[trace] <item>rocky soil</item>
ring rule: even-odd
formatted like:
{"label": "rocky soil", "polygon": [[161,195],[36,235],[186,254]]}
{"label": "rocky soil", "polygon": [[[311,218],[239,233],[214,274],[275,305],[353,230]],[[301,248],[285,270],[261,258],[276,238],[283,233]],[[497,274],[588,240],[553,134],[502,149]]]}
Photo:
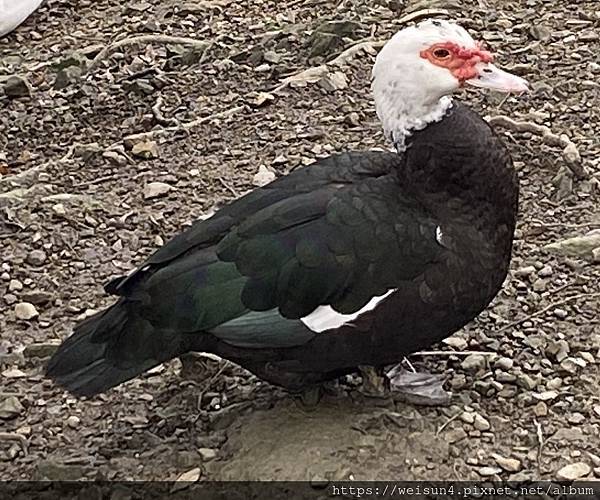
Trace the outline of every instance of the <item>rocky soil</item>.
{"label": "rocky soil", "polygon": [[[600,65],[598,59],[600,8],[595,0],[364,1],[352,0],[218,0],[183,2],[156,0],[50,0],[22,26],[0,42],[0,479],[76,479],[83,478],[176,480],[245,479],[600,479],[600,327],[600,236],[592,230],[600,228]],[[517,128],[495,119],[511,150],[521,179],[521,213],[511,273],[501,294],[474,323],[430,351],[410,358],[417,369],[444,374],[454,395],[450,406],[435,407],[343,397],[327,398],[310,412],[282,391],[261,382],[228,362],[206,358],[183,364],[179,359],[119,388],[89,400],[75,400],[43,377],[46,358],[77,321],[109,303],[101,287],[110,277],[127,272],[164,241],[197,218],[259,184],[336,151],[385,147],[369,93],[369,70],[375,50],[359,51],[312,78],[296,78],[282,86],[285,78],[331,60],[359,41],[384,40],[424,7],[459,21],[491,46],[500,64],[532,81],[532,93],[514,98],[471,91],[460,96],[487,117],[502,115],[528,124]],[[535,125],[549,126],[556,136],[536,134]]]}

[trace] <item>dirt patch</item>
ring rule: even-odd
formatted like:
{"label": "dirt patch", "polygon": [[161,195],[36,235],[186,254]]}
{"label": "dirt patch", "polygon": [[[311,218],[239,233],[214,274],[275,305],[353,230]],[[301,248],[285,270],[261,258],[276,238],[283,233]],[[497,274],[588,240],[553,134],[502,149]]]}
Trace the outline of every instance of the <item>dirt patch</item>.
{"label": "dirt patch", "polygon": [[[224,448],[225,462],[214,462],[210,468],[216,478],[223,480],[311,480],[315,482],[326,480],[347,480],[351,478],[358,480],[405,478],[424,479],[430,477],[432,461],[440,461],[440,468],[436,467],[436,476],[452,478],[452,469],[444,463],[450,459],[449,445],[437,436],[434,423],[423,419],[419,411],[404,407],[401,414],[392,409],[381,410],[369,404],[354,404],[347,397],[333,402],[323,402],[312,412],[303,411],[296,403],[285,401],[266,411],[255,412],[235,423],[228,433],[229,438]],[[265,461],[256,459],[258,457],[270,457]]]}
{"label": "dirt patch", "polygon": [[[559,256],[543,247],[600,227],[599,67],[596,56],[600,22],[596,2],[484,0],[453,9],[457,2],[215,1],[179,6],[157,0],[138,2],[54,0],[46,4],[14,33],[0,41],[0,86],[13,76],[21,96],[0,94],[0,261],[0,333],[0,479],[52,478],[171,479],[199,467],[201,478],[321,479],[356,478],[524,479],[555,478],[562,467],[572,463],[583,477],[600,478],[597,440],[600,433],[600,330],[598,324],[600,269],[589,254]],[[53,344],[66,336],[75,322],[109,303],[100,286],[111,277],[128,271],[167,239],[201,215],[249,190],[261,164],[279,175],[337,151],[385,147],[369,93],[370,53],[361,53],[339,69],[345,76],[274,93],[284,77],[331,59],[357,41],[388,38],[408,11],[429,6],[450,9],[450,15],[491,45],[501,64],[531,80],[533,92],[520,98],[472,92],[460,97],[484,115],[503,114],[549,127],[575,142],[586,177],[572,175],[559,146],[545,144],[529,132],[503,131],[521,178],[521,212],[510,277],[497,299],[476,321],[435,349],[444,353],[410,358],[417,368],[445,374],[455,399],[448,408],[426,408],[397,403],[383,407],[346,396],[325,402],[308,414],[292,398],[228,363],[205,360],[194,376],[183,376],[179,360],[91,400],[75,400],[44,379],[41,371]],[[181,41],[129,44],[100,59],[91,72],[85,72],[100,51],[113,41],[146,34],[207,40],[205,47]],[[494,351],[497,356],[464,355],[463,351]],[[124,137],[171,127],[143,139]],[[148,195],[151,183],[163,183],[158,196]],[[325,20],[350,22],[323,26]]]}

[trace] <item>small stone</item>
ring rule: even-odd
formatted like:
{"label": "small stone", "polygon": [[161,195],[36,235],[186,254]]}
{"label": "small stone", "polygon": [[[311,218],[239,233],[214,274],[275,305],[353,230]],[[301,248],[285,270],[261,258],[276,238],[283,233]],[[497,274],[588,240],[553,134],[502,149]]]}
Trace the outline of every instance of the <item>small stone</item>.
{"label": "small stone", "polygon": [[559,362],[565,359],[568,355],[570,351],[570,347],[568,343],[563,339],[562,339],[555,342],[551,342],[546,349],[546,354],[555,358]]}
{"label": "small stone", "polygon": [[475,414],[474,422],[473,426],[474,424],[475,429],[482,431],[486,431],[490,429],[490,425],[489,421],[479,414]]}
{"label": "small stone", "polygon": [[30,97],[32,92],[32,89],[30,84],[26,78],[17,75],[13,75],[8,77],[3,86],[4,92],[7,97],[11,98]]}
{"label": "small stone", "polygon": [[132,154],[137,157],[145,159],[150,159],[159,157],[159,152],[157,143],[153,141],[147,140],[145,141],[139,142],[133,145],[132,150]]}
{"label": "small stone", "polygon": [[184,489],[190,486],[190,484],[199,480],[201,473],[201,468],[194,468],[180,475],[176,480],[176,481],[171,488],[171,493]]}
{"label": "small stone", "polygon": [[588,363],[593,364],[597,361],[596,360],[595,357],[591,353],[584,351],[578,353],[578,356]]}
{"label": "small stone", "polygon": [[31,320],[39,316],[39,314],[37,310],[33,304],[26,302],[21,302],[16,305],[14,309],[15,316],[21,320]]}
{"label": "small stone", "polygon": [[26,262],[32,265],[37,266],[41,266],[46,260],[47,256],[43,250],[36,249],[29,252],[26,258]]}
{"label": "small stone", "polygon": [[536,417],[544,417],[549,414],[548,413],[548,406],[542,401],[541,401],[533,407],[533,413],[534,413]]}
{"label": "small stone", "polygon": [[54,213],[60,216],[63,216],[67,214],[64,204],[60,203],[59,203],[52,205],[52,211],[53,209]]}
{"label": "small stone", "polygon": [[456,443],[462,440],[467,437],[467,432],[461,427],[459,428],[453,429],[445,433],[445,437],[447,442],[451,444]]}
{"label": "small stone", "polygon": [[251,106],[255,108],[259,108],[264,106],[274,101],[276,97],[272,94],[264,92],[252,92],[247,95],[248,102]]}
{"label": "small stone", "polygon": [[466,377],[464,374],[460,373],[461,374],[456,374],[452,377],[451,384],[452,389],[457,390],[459,390],[463,388],[467,384]]}
{"label": "small stone", "polygon": [[518,376],[517,381],[517,385],[525,389],[530,390],[534,389],[538,384],[538,381],[534,379],[530,376],[526,374],[523,374]]}
{"label": "small stone", "polygon": [[538,276],[542,277],[543,278],[551,277],[553,274],[553,270],[551,266],[550,265],[546,265],[538,272]]}
{"label": "small stone", "polygon": [[254,71],[260,73],[266,73],[266,72],[270,71],[271,67],[269,64],[265,63],[264,64],[254,67]]}
{"label": "small stone", "polygon": [[6,304],[11,305],[17,302],[18,298],[15,295],[8,293],[6,294],[5,294],[3,298],[6,303]]}
{"label": "small stone", "polygon": [[505,357],[501,357],[494,361],[494,367],[499,369],[502,370],[506,371],[510,370],[513,366],[514,365],[514,361],[510,358]]}
{"label": "small stone", "polygon": [[48,343],[38,343],[28,344],[23,351],[23,355],[27,358],[43,358],[48,357],[55,353],[58,348],[59,344],[47,342]]}
{"label": "small stone", "polygon": [[442,341],[445,344],[457,350],[464,350],[468,345],[467,341],[461,337],[459,336],[454,335],[452,336],[447,338]]}
{"label": "small stone", "polygon": [[258,172],[254,175],[252,183],[256,186],[261,187],[266,185],[275,180],[276,176],[275,173],[270,170],[264,165],[260,165]]}
{"label": "small stone", "polygon": [[485,477],[492,476],[498,474],[502,472],[502,469],[495,467],[485,466],[487,467],[482,467],[477,470],[477,471],[480,475]]}
{"label": "small stone", "polygon": [[504,470],[508,472],[519,472],[522,467],[520,460],[511,458],[507,458],[497,454],[492,454],[492,456],[496,461],[497,464]]}
{"label": "small stone", "polygon": [[348,82],[347,78],[345,74],[339,71],[334,72],[330,73],[319,80],[318,83],[321,87],[327,91],[332,92],[336,90],[345,90],[348,86]]}
{"label": "small stone", "polygon": [[351,112],[345,117],[344,121],[348,124],[355,127],[360,125],[361,122],[359,114],[355,112]]}
{"label": "small stone", "polygon": [[560,364],[561,369],[570,374],[574,374],[578,372],[582,368],[583,368],[588,364],[584,360],[580,358],[576,358],[568,357],[563,360]]}
{"label": "small stone", "polygon": [[462,361],[461,366],[462,369],[469,372],[476,372],[485,368],[486,366],[486,360],[484,356],[479,354],[471,354]]}
{"label": "small stone", "polygon": [[76,416],[72,415],[67,418],[66,421],[67,426],[68,426],[74,429],[78,427],[80,423],[80,418]]}
{"label": "small stone", "polygon": [[217,457],[217,450],[212,448],[200,448],[199,447],[198,452],[201,456],[203,460],[204,461],[208,461],[213,459]]}
{"label": "small stone", "polygon": [[343,44],[343,40],[341,37],[331,33],[315,32],[310,38],[311,49],[310,56],[312,57],[325,56],[334,51]]}
{"label": "small stone", "polygon": [[8,420],[16,417],[22,414],[24,408],[18,399],[14,396],[9,396],[4,399],[0,401],[0,419]]}
{"label": "small stone", "polygon": [[468,424],[473,424],[475,420],[475,414],[471,412],[466,412],[461,413],[460,418],[462,421]]}
{"label": "small stone", "polygon": [[537,269],[533,266],[527,266],[522,268],[521,268],[516,271],[515,274],[516,277],[527,277],[535,273]]}
{"label": "small stone", "polygon": [[553,312],[553,313],[556,317],[560,319],[564,319],[568,316],[568,312],[564,309],[560,308],[555,308]]}
{"label": "small stone", "polygon": [[87,162],[95,156],[99,154],[102,150],[99,144],[95,142],[91,143],[85,144],[78,144],[74,146],[73,152],[73,156],[82,159]]}
{"label": "small stone", "polygon": [[568,422],[574,424],[574,425],[578,425],[584,422],[586,417],[582,414],[577,412],[567,418]]}
{"label": "small stone", "polygon": [[27,426],[24,426],[17,428],[15,432],[24,436],[30,436],[32,431],[31,427],[26,425]]}
{"label": "small stone", "polygon": [[495,375],[495,378],[498,382],[503,383],[511,383],[515,382],[517,377],[515,375],[501,371],[497,371]]}
{"label": "small stone", "polygon": [[600,417],[600,405],[595,405],[593,408],[594,413]]}
{"label": "small stone", "polygon": [[9,287],[8,287],[10,291],[19,291],[23,289],[23,285],[20,281],[13,279],[9,282]]}
{"label": "small stone", "polygon": [[[123,88],[128,92],[132,92],[141,96],[151,95],[155,92],[155,88],[148,80],[140,79],[135,81],[126,83],[123,84]],[[183,53],[183,57],[189,60],[193,59],[194,55],[194,52],[188,53]]]}
{"label": "small stone", "polygon": [[578,462],[565,466],[557,471],[556,475],[558,479],[562,480],[573,481],[581,478],[587,475],[591,472],[591,467],[587,464],[583,462]]}
{"label": "small stone", "polygon": [[266,51],[263,55],[263,59],[268,63],[276,64],[280,62],[282,58],[281,55],[273,51]]}
{"label": "small stone", "polygon": [[54,89],[59,90],[63,89],[67,87],[72,83],[74,83],[80,80],[82,76],[82,68],[77,66],[71,66],[63,68],[57,71],[55,80],[54,85]]}
{"label": "small stone", "polygon": [[557,398],[559,393],[553,390],[548,390],[550,391],[544,391],[540,393],[533,393],[532,396],[536,399],[540,401],[549,401]]}
{"label": "small stone", "polygon": [[119,166],[123,166],[127,164],[127,158],[124,156],[115,151],[106,151],[104,152],[103,152],[102,156],[108,160],[113,164]]}
{"label": "small stone", "polygon": [[47,303],[51,301],[53,297],[51,293],[38,290],[30,290],[32,291],[25,292],[20,295],[23,301],[29,302],[35,305],[42,305]]}
{"label": "small stone", "polygon": [[531,34],[536,40],[545,41],[550,38],[552,33],[551,29],[543,25],[539,24],[533,24],[530,29]]}
{"label": "small stone", "polygon": [[151,199],[156,198],[162,196],[166,194],[174,188],[170,185],[165,183],[159,182],[151,182],[145,186],[143,191],[143,195],[145,199]]}
{"label": "small stone", "polygon": [[16,368],[9,368],[11,369],[7,369],[2,372],[2,376],[5,378],[14,379],[19,378],[23,378],[27,376],[27,374],[21,370],[20,370]]}

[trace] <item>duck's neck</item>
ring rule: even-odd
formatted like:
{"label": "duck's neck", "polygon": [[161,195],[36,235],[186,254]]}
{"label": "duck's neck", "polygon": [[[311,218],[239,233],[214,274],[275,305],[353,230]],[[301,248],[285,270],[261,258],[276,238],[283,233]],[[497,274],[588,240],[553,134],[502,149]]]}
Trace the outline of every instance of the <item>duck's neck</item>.
{"label": "duck's neck", "polygon": [[423,129],[430,124],[442,120],[453,104],[451,96],[446,96],[431,100],[420,89],[413,87],[408,88],[394,87],[390,85],[379,85],[374,81],[373,90],[377,114],[382,123],[386,137],[391,140],[398,152],[404,152],[407,147],[407,139],[415,132]]}

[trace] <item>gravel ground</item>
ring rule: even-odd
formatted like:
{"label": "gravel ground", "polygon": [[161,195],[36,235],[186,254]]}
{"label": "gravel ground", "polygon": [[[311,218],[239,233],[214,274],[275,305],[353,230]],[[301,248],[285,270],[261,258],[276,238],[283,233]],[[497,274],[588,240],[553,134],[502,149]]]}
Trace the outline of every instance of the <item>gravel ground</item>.
{"label": "gravel ground", "polygon": [[[600,300],[599,234],[564,243],[600,227],[599,60],[600,9],[594,0],[461,1],[410,1],[224,0],[189,2],[90,0],[50,0],[12,35],[0,40],[0,295],[0,479],[143,479],[172,480],[185,473],[187,479],[481,479],[600,479],[600,332],[598,314]],[[416,368],[444,374],[455,397],[449,407],[430,407],[345,397],[326,400],[309,412],[280,390],[259,381],[231,363],[209,359],[186,363],[176,360],[110,392],[85,401],[72,398],[42,377],[46,358],[77,321],[108,303],[101,284],[138,264],[149,253],[196,218],[252,189],[253,185],[337,151],[385,147],[369,93],[370,52],[361,52],[315,82],[275,90],[285,77],[330,60],[358,41],[386,39],[405,22],[403,16],[424,8],[444,9],[493,48],[501,65],[530,79],[533,91],[525,97],[509,97],[468,91],[461,97],[486,116],[505,115],[513,119],[550,127],[563,143],[512,127],[498,127],[509,145],[521,178],[521,212],[510,277],[494,303],[472,324],[432,350],[442,352],[411,357]],[[186,36],[205,43],[161,39],[100,50],[129,36]],[[565,137],[573,142],[564,154]]]}

